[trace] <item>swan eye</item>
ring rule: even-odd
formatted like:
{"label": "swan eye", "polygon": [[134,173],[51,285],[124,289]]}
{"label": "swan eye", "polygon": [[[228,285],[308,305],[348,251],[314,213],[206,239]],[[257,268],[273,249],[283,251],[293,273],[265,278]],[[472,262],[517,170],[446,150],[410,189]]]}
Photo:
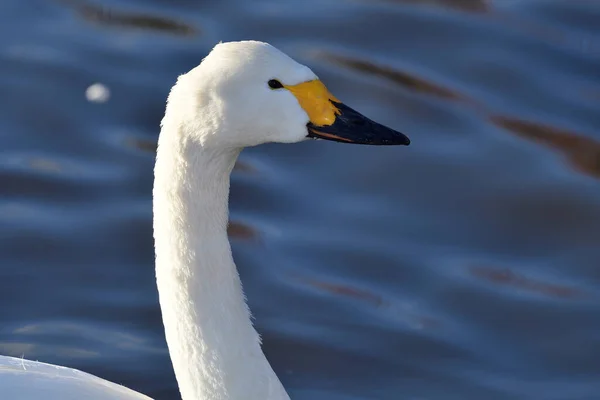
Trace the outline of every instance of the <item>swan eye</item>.
{"label": "swan eye", "polygon": [[273,79],[272,79],[268,81],[268,84],[271,89],[278,89],[283,88],[283,86],[281,82],[277,80]]}

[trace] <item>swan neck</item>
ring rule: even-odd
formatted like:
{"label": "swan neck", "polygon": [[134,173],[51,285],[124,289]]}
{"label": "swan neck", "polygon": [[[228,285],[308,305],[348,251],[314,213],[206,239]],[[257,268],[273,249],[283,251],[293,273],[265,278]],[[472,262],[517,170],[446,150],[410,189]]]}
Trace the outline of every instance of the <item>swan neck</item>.
{"label": "swan neck", "polygon": [[280,400],[289,398],[261,350],[260,339],[253,326],[227,236],[229,183],[231,171],[240,151],[235,149],[222,150],[206,149],[202,145],[177,135],[167,136],[163,129],[159,143],[155,169],[154,202],[154,227],[157,283],[167,343],[181,394],[183,400]]}

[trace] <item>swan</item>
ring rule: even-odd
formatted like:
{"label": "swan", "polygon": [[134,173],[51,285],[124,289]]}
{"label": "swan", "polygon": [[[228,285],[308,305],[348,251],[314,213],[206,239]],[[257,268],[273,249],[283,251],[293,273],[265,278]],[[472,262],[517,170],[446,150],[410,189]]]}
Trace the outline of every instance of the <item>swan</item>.
{"label": "swan", "polygon": [[[368,119],[334,97],[312,71],[269,44],[256,41],[218,43],[197,67],[179,77],[169,94],[159,137],[154,174],[153,201],[153,223],[157,288],[167,344],[182,400],[286,400],[289,396],[261,350],[261,340],[254,328],[227,237],[230,174],[238,156],[243,148],[269,142],[291,143],[304,141],[309,138],[370,145],[407,145],[411,142],[405,135]],[[15,400],[142,400],[150,397],[78,370],[11,357],[0,357],[0,398]]]}

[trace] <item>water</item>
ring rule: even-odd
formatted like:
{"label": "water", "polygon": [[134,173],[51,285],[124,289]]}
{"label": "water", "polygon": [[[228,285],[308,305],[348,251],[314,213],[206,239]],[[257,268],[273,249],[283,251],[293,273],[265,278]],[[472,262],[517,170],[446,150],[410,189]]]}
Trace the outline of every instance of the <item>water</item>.
{"label": "water", "polygon": [[151,227],[151,193],[154,150],[165,99],[177,76],[196,65],[216,42],[249,38],[268,41],[314,69],[338,98],[372,118],[409,134],[413,143],[409,148],[371,148],[322,142],[258,147],[244,151],[232,178],[232,238],[234,253],[268,358],[294,399],[512,399],[575,400],[600,399],[600,16],[600,3],[589,1],[530,0],[396,1],[335,0],[287,1],[96,0],[4,0],[0,12],[0,353],[75,367],[125,385],[161,400],[179,397],[165,345],[154,279]]}

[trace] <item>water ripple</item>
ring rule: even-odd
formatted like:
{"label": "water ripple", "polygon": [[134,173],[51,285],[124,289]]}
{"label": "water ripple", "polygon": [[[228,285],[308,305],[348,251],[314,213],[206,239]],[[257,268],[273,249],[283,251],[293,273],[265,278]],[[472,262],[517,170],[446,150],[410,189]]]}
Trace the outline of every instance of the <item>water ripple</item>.
{"label": "water ripple", "polygon": [[316,57],[358,72],[374,75],[390,81],[396,84],[413,91],[446,99],[471,102],[467,97],[455,91],[433,82],[428,81],[411,73],[394,68],[395,67],[380,65],[371,61],[324,51],[315,53]]}
{"label": "water ripple", "polygon": [[56,0],[61,3],[71,7],[84,19],[89,22],[103,26],[113,26],[115,27],[145,30],[160,32],[182,36],[194,36],[199,34],[199,29],[189,24],[163,16],[146,14],[141,12],[135,13],[130,13],[96,5],[79,0]]}
{"label": "water ripple", "polygon": [[566,130],[542,124],[509,117],[496,115],[491,117],[492,122],[501,127],[519,136],[544,145],[558,151],[563,154],[574,168],[577,171],[587,174],[596,178],[600,178],[600,141]]}

